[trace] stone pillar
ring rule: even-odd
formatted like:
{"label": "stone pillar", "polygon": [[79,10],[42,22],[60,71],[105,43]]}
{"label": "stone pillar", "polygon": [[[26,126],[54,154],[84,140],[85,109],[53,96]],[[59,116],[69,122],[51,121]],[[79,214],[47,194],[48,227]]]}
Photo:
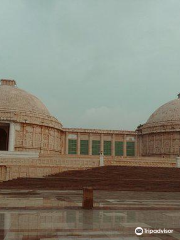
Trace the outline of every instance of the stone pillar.
{"label": "stone pillar", "polygon": [[137,137],[138,143],[138,156],[139,158],[142,154],[141,155],[141,150],[142,144],[141,143],[142,135],[138,135]]}
{"label": "stone pillar", "polygon": [[172,155],[173,151],[173,136],[174,135],[170,134],[170,152]]}
{"label": "stone pillar", "polygon": [[33,139],[32,146],[35,147],[36,146],[35,139],[36,141],[35,136],[36,132],[35,134],[36,128],[37,127],[33,126]]}
{"label": "stone pillar", "polygon": [[164,154],[164,137],[162,133],[162,140],[161,153]]}
{"label": "stone pillar", "polygon": [[[53,144],[51,148],[56,151],[57,147],[57,139],[56,130],[54,130],[53,140]],[[60,148],[62,149],[62,144]],[[49,141],[49,145],[50,147],[50,143]]]}
{"label": "stone pillar", "polygon": [[104,156],[102,151],[100,154],[100,166],[104,166]]}
{"label": "stone pillar", "polygon": [[24,150],[25,145],[25,141],[26,131],[26,124],[24,122],[23,127],[23,137],[22,141],[23,139],[22,143],[23,141],[22,146]]}
{"label": "stone pillar", "polygon": [[80,133],[78,133],[77,136],[77,155],[80,155]]}
{"label": "stone pillar", "polygon": [[111,152],[111,153],[114,158],[115,154],[115,134],[113,134],[112,137]]}
{"label": "stone pillar", "polygon": [[49,155],[50,145],[50,128],[48,128],[48,140],[47,151]]}
{"label": "stone pillar", "polygon": [[154,139],[153,152],[155,155],[156,151],[156,139],[154,134]]}
{"label": "stone pillar", "polygon": [[93,134],[89,133],[89,143],[88,148],[89,146],[89,151],[88,151],[90,156],[91,154],[92,156],[92,135]]}
{"label": "stone pillar", "polygon": [[91,187],[87,187],[83,188],[83,208],[86,209],[92,209],[93,207],[93,188]]}
{"label": "stone pillar", "polygon": [[100,152],[104,153],[104,147],[103,134],[101,134],[100,137]]}
{"label": "stone pillar", "polygon": [[41,145],[40,149],[41,147],[40,152],[43,153],[43,147],[44,149],[43,142],[43,125],[41,128]]}
{"label": "stone pillar", "polygon": [[140,156],[142,156],[142,145],[143,147],[142,140],[143,136],[141,134],[140,141]]}
{"label": "stone pillar", "polygon": [[15,137],[15,128],[14,123],[10,123],[9,136],[9,140],[8,151],[14,151]]}
{"label": "stone pillar", "polygon": [[137,138],[137,144],[138,146],[137,145],[138,149],[138,157],[142,156],[142,135],[138,135]]}
{"label": "stone pillar", "polygon": [[66,137],[65,142],[66,142],[65,145],[65,153],[68,154],[68,132],[66,132],[66,134],[65,139]]}
{"label": "stone pillar", "polygon": [[135,139],[135,156],[136,158],[139,154],[138,153],[138,138],[136,134]]}
{"label": "stone pillar", "polygon": [[126,148],[126,144],[127,146],[126,141],[126,134],[124,135],[123,148],[123,157],[127,157]]}

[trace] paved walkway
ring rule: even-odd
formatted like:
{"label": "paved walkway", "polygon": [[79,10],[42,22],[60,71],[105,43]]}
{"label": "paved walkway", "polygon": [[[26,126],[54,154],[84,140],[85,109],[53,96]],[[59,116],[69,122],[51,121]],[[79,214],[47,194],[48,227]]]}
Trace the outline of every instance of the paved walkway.
{"label": "paved walkway", "polygon": [[[94,204],[95,208],[92,210],[82,210],[81,206],[82,202],[82,191],[16,191],[0,190],[0,239],[11,240],[89,240],[123,240],[134,240],[138,239],[151,240],[169,240],[180,239],[180,193],[164,193],[120,192],[94,191]],[[168,234],[144,234],[138,237],[135,233],[135,227],[141,227],[144,229],[168,229],[173,230],[173,233]]]}

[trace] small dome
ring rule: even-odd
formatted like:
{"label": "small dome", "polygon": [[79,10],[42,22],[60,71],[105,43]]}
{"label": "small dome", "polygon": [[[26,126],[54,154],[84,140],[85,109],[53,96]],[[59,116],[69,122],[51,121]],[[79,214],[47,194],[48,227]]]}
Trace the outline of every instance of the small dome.
{"label": "small dome", "polygon": [[[163,105],[156,110],[150,117],[147,122],[147,124],[150,124],[162,122],[170,122],[179,121],[180,123],[180,98],[173,100]],[[178,96],[179,98],[179,95]]]}
{"label": "small dome", "polygon": [[1,80],[0,93],[0,113],[1,111],[14,112],[30,112],[42,115],[50,115],[49,111],[48,110],[44,104],[36,97],[29,93],[16,87],[16,82],[13,80],[9,80],[3,79]]}

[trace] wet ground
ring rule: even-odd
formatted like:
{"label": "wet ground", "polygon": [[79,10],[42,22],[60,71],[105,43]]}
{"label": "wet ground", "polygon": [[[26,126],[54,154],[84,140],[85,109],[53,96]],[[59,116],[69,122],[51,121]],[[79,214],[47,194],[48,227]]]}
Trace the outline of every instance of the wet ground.
{"label": "wet ground", "polygon": [[[84,210],[81,208],[82,202],[82,191],[30,191],[0,190],[0,239],[11,240],[74,240],[111,240],[120,240],[124,239],[129,240],[143,239],[148,240],[167,240],[180,239],[180,193],[164,193],[122,192],[94,191],[94,210]],[[173,233],[153,234],[149,234],[145,233],[140,236],[135,235],[135,227],[142,227],[144,231],[152,229],[164,229],[173,230]]]}

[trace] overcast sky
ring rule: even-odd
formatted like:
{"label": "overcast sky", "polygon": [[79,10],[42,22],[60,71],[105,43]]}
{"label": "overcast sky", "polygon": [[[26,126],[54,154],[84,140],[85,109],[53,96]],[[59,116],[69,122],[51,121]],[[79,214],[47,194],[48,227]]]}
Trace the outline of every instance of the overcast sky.
{"label": "overcast sky", "polygon": [[144,123],[153,111],[162,104],[175,98],[180,90],[180,0],[174,0],[0,0],[0,78],[6,78],[15,79],[19,87],[35,95],[42,100],[52,114],[60,120],[65,127],[74,127],[134,130],[139,123]]}

